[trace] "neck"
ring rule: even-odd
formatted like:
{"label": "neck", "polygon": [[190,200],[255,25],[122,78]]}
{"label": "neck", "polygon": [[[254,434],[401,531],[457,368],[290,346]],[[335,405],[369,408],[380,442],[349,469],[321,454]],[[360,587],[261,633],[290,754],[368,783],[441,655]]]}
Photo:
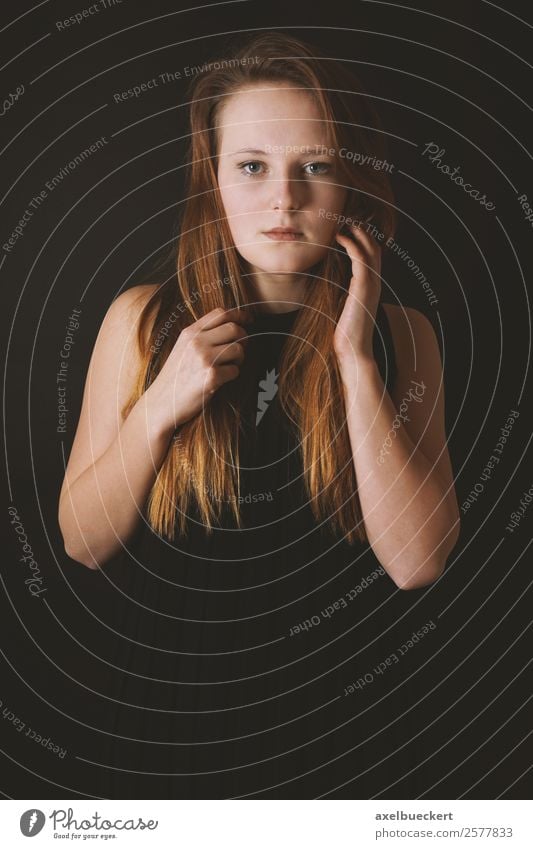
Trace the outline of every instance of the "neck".
{"label": "neck", "polygon": [[250,300],[255,299],[261,312],[268,313],[282,313],[294,311],[301,307],[304,301],[306,293],[307,278],[303,275],[288,273],[268,273],[252,268],[248,272],[248,279],[252,295]]}

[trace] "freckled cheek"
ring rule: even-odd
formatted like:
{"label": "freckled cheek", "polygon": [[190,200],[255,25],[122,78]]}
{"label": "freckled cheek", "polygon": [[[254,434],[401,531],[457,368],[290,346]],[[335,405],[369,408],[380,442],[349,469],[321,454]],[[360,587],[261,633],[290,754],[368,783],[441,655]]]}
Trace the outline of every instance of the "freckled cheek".
{"label": "freckled cheek", "polygon": [[[325,243],[329,241],[337,231],[336,218],[332,218],[330,212],[337,216],[342,210],[342,205],[329,205],[326,203],[321,204],[313,208],[311,216],[308,219],[308,223],[321,242]],[[330,215],[326,219],[326,214]]]}
{"label": "freckled cheek", "polygon": [[317,188],[312,199],[312,210],[318,221],[323,226],[329,226],[331,219],[325,219],[325,213],[329,213],[338,214],[342,212],[344,204],[345,196],[344,192],[340,192],[335,186],[330,186],[324,185]]}
{"label": "freckled cheek", "polygon": [[260,226],[263,220],[264,204],[262,205],[256,193],[246,188],[239,187],[238,189],[231,188],[221,192],[225,213],[228,219],[231,231],[236,241],[248,241]]}
{"label": "freckled cheek", "polygon": [[243,211],[247,211],[258,205],[258,192],[254,191],[252,186],[235,185],[220,188],[225,208],[230,209],[234,212]]}

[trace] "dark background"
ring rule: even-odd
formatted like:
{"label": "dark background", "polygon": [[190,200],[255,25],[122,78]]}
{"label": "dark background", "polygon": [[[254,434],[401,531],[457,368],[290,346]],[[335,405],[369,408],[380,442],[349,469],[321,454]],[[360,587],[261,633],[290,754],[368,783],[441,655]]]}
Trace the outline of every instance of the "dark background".
{"label": "dark background", "polygon": [[[208,61],[235,31],[280,28],[321,45],[324,55],[347,59],[376,103],[387,135],[399,216],[398,241],[424,272],[439,300],[433,308],[405,262],[384,253],[384,299],[421,309],[434,323],[445,362],[447,433],[460,505],[477,483],[511,409],[520,411],[499,463],[476,503],[462,517],[462,535],[442,578],[430,589],[444,647],[426,670],[428,754],[424,798],[529,798],[533,788],[531,730],[531,507],[511,535],[505,527],[532,483],[525,383],[529,373],[530,325],[531,223],[526,221],[516,197],[525,192],[533,204],[531,157],[531,9],[525,19],[517,4],[438,2],[421,9],[376,1],[336,4],[229,2],[188,12],[164,1],[147,4],[125,0],[60,33],[54,23],[89,5],[52,2],[34,8],[26,3],[4,12],[2,55],[11,60],[3,72],[3,97],[23,83],[25,94],[1,118],[5,130],[2,179],[2,244],[8,238],[31,199],[63,165],[103,134],[109,142],[50,192],[9,254],[1,250],[4,305],[5,515],[7,519],[2,576],[1,706],[69,751],[63,760],[25,737],[5,718],[1,723],[2,795],[15,798],[99,797],[99,774],[77,758],[97,760],[113,704],[104,696],[112,671],[102,660],[115,636],[103,623],[111,620],[113,599],[105,577],[67,559],[57,524],[58,495],[77,422],[87,365],[101,321],[113,298],[138,282],[172,237],[183,188],[183,135],[186,131],[185,80],[165,84],[121,104],[112,95],[160,74]],[[67,434],[57,434],[56,375],[68,317],[74,307],[83,310],[69,367]],[[29,596],[20,549],[6,510],[16,506],[48,589],[39,599]],[[420,155],[431,140],[446,150],[443,159],[497,205],[490,213]]]}

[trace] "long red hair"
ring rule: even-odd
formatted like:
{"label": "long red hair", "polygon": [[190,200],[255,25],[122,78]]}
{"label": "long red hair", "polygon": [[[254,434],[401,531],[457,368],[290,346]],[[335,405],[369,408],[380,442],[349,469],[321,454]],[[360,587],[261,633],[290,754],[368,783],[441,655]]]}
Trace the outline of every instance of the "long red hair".
{"label": "long red hair", "polygon": [[[216,174],[217,144],[216,123],[220,108],[231,93],[249,85],[284,81],[313,94],[329,130],[330,146],[385,160],[384,135],[376,112],[356,79],[340,61],[319,59],[313,47],[284,33],[261,32],[231,53],[231,60],[221,58],[195,79],[191,89],[186,191],[181,210],[173,274],[158,287],[140,315],[138,341],[143,363],[136,386],[122,413],[124,419],[160,370],[183,328],[217,307],[229,308],[248,304],[243,261],[234,244],[219,193]],[[312,281],[281,354],[277,398],[298,431],[306,491],[314,516],[350,541],[367,542],[345,416],[343,388],[333,344],[333,333],[342,309],[351,273],[345,252],[335,242],[322,261],[306,272]],[[147,519],[155,531],[173,541],[177,519],[180,533],[185,534],[193,500],[208,533],[221,519],[221,505],[230,503],[237,527],[242,527],[239,512],[239,465],[240,401],[247,392],[247,371],[245,362],[238,377],[219,388],[199,415],[179,427],[147,500]],[[395,214],[391,184],[385,171],[358,165],[339,157],[339,181],[348,188],[344,214],[356,220],[371,220],[386,237],[394,235]]]}

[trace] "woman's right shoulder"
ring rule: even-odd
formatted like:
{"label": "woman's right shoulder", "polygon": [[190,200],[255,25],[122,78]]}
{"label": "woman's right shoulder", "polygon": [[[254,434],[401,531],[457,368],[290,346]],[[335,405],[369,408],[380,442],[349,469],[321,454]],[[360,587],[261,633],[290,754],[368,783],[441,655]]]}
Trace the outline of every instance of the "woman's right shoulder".
{"label": "woman's right shoulder", "polygon": [[122,424],[122,410],[130,398],[142,365],[137,342],[137,323],[142,311],[157,290],[157,285],[146,284],[133,287],[117,296],[108,308],[99,329],[89,363],[78,424],[69,459],[60,498],[62,499],[67,487],[67,478],[71,483],[104,453],[117,435]]}
{"label": "woman's right shoulder", "polygon": [[[94,388],[94,393],[104,403],[107,394],[111,397],[117,397],[120,404],[124,404],[132,391],[143,363],[138,343],[139,320],[143,311],[158,290],[158,284],[141,284],[128,289],[116,297],[108,308],[98,331],[89,367],[87,378]],[[144,330],[145,341],[149,338],[153,317],[146,324]],[[155,308],[157,298],[153,300]]]}
{"label": "woman's right shoulder", "polygon": [[123,292],[114,299],[109,307],[102,323],[102,329],[105,331],[112,331],[117,324],[122,324],[127,328],[131,330],[132,324],[136,324],[145,306],[153,299],[155,306],[155,301],[154,297],[159,288],[159,284],[142,284],[133,287]]}
{"label": "woman's right shoulder", "polygon": [[[96,345],[108,349],[118,344],[128,346],[130,355],[136,360],[138,355],[137,334],[138,322],[145,306],[153,299],[154,308],[157,302],[154,296],[159,288],[158,284],[141,284],[124,291],[113,300],[107,309],[98,331]],[[146,322],[144,330],[145,341],[149,338],[154,316],[152,315],[150,320]]]}

